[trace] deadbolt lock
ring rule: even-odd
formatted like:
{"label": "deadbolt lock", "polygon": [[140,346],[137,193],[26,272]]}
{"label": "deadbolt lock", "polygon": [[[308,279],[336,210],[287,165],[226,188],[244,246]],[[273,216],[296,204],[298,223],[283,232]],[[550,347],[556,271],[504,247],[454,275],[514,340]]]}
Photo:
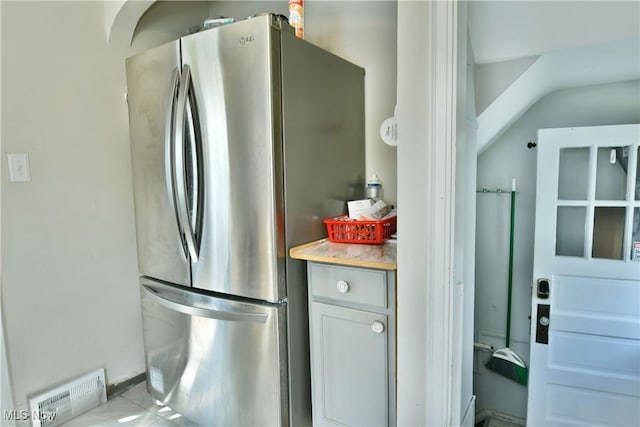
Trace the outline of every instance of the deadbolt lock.
{"label": "deadbolt lock", "polygon": [[543,299],[548,299],[550,294],[550,280],[546,278],[541,278],[537,280],[537,297]]}

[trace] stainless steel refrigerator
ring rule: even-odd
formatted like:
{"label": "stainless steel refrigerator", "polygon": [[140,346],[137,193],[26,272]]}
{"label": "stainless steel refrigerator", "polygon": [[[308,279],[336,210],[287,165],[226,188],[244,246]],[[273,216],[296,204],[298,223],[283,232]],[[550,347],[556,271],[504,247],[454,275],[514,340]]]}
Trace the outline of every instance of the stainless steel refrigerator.
{"label": "stainless steel refrigerator", "polygon": [[326,236],[322,219],[345,212],[345,200],[360,198],[364,180],[364,70],[295,36],[285,18],[267,14],[190,35],[127,59],[128,97],[144,341],[148,389],[152,396],[192,421],[204,425],[311,425],[307,290],[305,263],[288,258],[288,248]]}

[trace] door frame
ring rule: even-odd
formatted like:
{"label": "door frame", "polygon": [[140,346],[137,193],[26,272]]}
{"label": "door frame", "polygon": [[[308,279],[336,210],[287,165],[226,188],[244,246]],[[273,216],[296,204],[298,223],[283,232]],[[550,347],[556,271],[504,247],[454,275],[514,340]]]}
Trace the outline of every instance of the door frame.
{"label": "door frame", "polygon": [[459,48],[466,52],[466,5],[451,0],[434,2],[398,2],[398,106],[397,111],[398,133],[398,201],[400,211],[398,230],[402,242],[398,248],[397,319],[397,373],[397,425],[460,425],[462,416],[469,412],[467,398],[463,405],[461,383],[472,379],[462,377],[462,347],[473,344],[463,342],[462,311],[462,283],[455,284],[454,268],[461,268],[462,260],[456,257],[454,239],[456,204],[456,144],[460,136],[456,130],[467,123],[459,123],[458,109],[464,109],[464,91],[458,95],[458,65]]}

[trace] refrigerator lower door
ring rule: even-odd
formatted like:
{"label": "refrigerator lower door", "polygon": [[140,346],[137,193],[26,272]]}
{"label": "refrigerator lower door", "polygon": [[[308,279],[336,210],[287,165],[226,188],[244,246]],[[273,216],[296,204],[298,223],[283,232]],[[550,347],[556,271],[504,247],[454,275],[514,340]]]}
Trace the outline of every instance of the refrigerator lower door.
{"label": "refrigerator lower door", "polygon": [[288,424],[288,400],[286,352],[285,305],[257,304],[217,298],[162,284],[143,277],[141,284],[144,337],[148,390],[153,397],[193,422],[206,426],[264,425],[275,426]]}

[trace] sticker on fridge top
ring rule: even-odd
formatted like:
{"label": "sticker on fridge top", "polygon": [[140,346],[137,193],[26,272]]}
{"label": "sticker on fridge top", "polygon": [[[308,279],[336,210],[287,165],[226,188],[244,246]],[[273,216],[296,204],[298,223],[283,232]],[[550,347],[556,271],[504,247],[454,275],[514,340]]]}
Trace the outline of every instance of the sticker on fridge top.
{"label": "sticker on fridge top", "polygon": [[289,22],[291,26],[295,29],[296,36],[300,38],[304,38],[304,0],[288,0],[289,14]]}
{"label": "sticker on fridge top", "polygon": [[633,261],[640,262],[640,241],[638,241],[632,243],[632,249],[631,260]]}

